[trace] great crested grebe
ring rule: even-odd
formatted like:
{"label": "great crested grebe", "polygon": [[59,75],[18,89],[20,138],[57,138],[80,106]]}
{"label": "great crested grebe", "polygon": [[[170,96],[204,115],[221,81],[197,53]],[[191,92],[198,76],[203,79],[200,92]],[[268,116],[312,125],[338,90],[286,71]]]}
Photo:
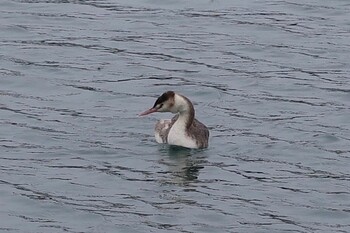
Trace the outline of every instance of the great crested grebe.
{"label": "great crested grebe", "polygon": [[156,123],[155,130],[155,138],[158,143],[162,143],[196,149],[208,147],[209,130],[206,126],[195,118],[195,113],[194,108],[190,100],[184,96],[183,96],[172,91],[169,91],[162,94],[156,101],[153,107],[139,115],[142,116],[157,112],[170,112],[176,114],[172,119],[164,120],[160,120]]}

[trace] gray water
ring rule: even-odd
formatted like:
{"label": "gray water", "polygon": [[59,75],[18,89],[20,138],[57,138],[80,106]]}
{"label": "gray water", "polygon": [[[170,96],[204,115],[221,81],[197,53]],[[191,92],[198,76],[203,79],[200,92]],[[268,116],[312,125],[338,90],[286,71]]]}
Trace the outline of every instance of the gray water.
{"label": "gray water", "polygon": [[[48,232],[254,232],[350,232],[350,13],[350,2],[346,0],[321,1],[311,0],[264,1],[186,0],[118,0],[1,0],[0,11],[0,232]],[[157,97],[166,90],[173,90],[188,96],[195,105],[197,118],[210,128],[210,147],[204,150],[189,150],[158,145],[153,136],[153,128],[157,119],[171,117],[171,114],[156,114],[141,118],[136,115],[152,106]]]}

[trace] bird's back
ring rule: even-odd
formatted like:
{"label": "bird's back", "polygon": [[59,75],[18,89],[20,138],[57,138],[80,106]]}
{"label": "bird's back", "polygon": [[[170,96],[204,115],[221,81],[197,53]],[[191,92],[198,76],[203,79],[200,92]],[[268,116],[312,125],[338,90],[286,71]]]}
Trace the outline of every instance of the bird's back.
{"label": "bird's back", "polygon": [[189,136],[193,138],[196,142],[199,148],[206,148],[208,147],[209,131],[207,127],[202,123],[196,119],[194,119],[194,120],[188,131]]}

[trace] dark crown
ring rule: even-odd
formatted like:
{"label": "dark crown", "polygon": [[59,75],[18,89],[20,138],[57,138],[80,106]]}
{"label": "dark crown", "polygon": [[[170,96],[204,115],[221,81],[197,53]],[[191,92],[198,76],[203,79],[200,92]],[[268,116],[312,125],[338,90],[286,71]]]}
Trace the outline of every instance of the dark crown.
{"label": "dark crown", "polygon": [[171,98],[173,98],[175,94],[173,91],[168,91],[164,93],[156,100],[156,101],[153,107],[156,107],[157,105],[162,103],[170,99]]}

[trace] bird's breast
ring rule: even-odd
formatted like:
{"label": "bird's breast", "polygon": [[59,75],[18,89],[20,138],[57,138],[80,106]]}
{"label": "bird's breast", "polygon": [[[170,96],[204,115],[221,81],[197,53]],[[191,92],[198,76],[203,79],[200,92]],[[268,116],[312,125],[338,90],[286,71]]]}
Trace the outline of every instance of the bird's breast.
{"label": "bird's breast", "polygon": [[187,135],[186,131],[182,128],[178,127],[178,125],[174,124],[171,128],[168,135],[168,139],[167,137],[168,144],[186,147],[189,148],[198,148],[198,147],[193,139]]}

